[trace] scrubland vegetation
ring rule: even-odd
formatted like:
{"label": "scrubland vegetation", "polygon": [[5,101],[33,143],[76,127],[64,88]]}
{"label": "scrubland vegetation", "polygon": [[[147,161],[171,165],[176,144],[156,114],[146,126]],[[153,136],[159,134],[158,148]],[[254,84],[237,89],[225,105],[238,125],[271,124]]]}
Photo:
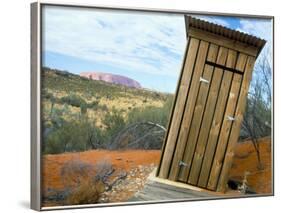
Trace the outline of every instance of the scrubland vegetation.
{"label": "scrubland vegetation", "polygon": [[[128,148],[143,149],[160,149],[161,147],[173,100],[173,95],[140,89],[131,88],[88,79],[66,72],[44,68],[42,81],[43,83],[42,100],[43,106],[43,154],[56,154],[66,152],[77,152],[92,149],[124,149]],[[130,129],[129,127],[137,124],[138,128]],[[148,136],[141,137],[145,130]],[[118,135],[120,141],[115,141]],[[127,128],[128,132],[124,132]]]}

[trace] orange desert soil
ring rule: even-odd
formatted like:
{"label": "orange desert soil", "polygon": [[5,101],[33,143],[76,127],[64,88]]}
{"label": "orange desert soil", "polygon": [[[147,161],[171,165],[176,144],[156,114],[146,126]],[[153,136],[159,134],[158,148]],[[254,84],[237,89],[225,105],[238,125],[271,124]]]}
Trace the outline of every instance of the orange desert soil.
{"label": "orange desert soil", "polygon": [[246,141],[238,144],[235,151],[235,155],[234,159],[230,173],[230,178],[241,181],[243,180],[245,172],[249,172],[247,179],[248,184],[255,192],[260,193],[272,193],[272,167],[271,144],[271,138],[267,137],[268,138],[263,138],[259,140],[260,148],[261,165],[262,169],[258,169],[258,164],[257,155],[255,151],[254,147],[251,141]]}
{"label": "orange desert soil", "polygon": [[[148,166],[153,164],[156,166],[159,162],[160,154],[160,150],[151,150],[147,151],[141,150],[112,151],[104,150],[91,150],[93,151],[88,151],[76,153],[69,153],[53,155],[45,155],[43,158],[43,187],[44,191],[51,189],[61,190],[64,187],[60,177],[60,170],[64,163],[69,162],[67,161],[78,159],[85,162],[94,164],[99,161],[106,160],[110,161],[114,168],[118,168],[124,170],[129,171],[136,168],[141,165]],[[265,138],[260,140],[261,157],[263,169],[261,170],[258,169],[257,158],[254,148],[250,141],[238,143],[232,168],[230,172],[230,177],[235,180],[242,181],[246,171],[250,172],[247,180],[250,187],[258,193],[271,193],[271,138]]]}
{"label": "orange desert soil", "polygon": [[151,150],[147,151],[143,150],[131,150],[119,151],[97,150],[92,150],[90,151],[81,152],[75,153],[69,153],[54,155],[45,155],[43,158],[43,186],[44,190],[51,189],[62,189],[64,186],[61,180],[60,173],[61,168],[67,161],[79,159],[81,161],[94,164],[101,161],[107,161],[111,162],[113,167],[122,170],[129,171],[141,165],[147,166],[153,164],[158,164],[160,156],[160,150]]}

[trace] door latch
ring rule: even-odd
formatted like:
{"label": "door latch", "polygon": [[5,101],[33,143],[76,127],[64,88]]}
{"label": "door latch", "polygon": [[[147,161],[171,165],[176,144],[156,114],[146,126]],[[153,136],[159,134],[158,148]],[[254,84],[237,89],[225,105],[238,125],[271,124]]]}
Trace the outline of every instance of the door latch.
{"label": "door latch", "polygon": [[187,167],[188,165],[188,164],[182,161],[179,161],[179,166],[182,166]]}
{"label": "door latch", "polygon": [[200,76],[200,80],[198,81],[209,84],[209,81],[201,77]]}
{"label": "door latch", "polygon": [[227,118],[227,120],[231,121],[235,121],[235,118],[230,116],[225,117]]}

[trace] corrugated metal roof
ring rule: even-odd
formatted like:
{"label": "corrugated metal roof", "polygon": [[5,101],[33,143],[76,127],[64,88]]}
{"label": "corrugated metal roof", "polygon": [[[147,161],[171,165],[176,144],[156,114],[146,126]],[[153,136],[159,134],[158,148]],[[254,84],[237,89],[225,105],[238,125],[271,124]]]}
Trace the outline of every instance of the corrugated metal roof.
{"label": "corrugated metal roof", "polygon": [[191,27],[207,31],[216,34],[244,43],[254,46],[260,49],[265,45],[266,41],[255,36],[238,31],[216,24],[202,20],[189,16],[185,16],[186,26]]}

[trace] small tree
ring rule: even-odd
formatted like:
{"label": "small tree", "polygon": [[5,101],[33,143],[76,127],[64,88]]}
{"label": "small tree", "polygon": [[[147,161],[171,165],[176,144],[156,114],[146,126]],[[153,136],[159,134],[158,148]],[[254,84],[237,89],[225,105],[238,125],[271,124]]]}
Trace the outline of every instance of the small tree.
{"label": "small tree", "polygon": [[242,130],[246,136],[250,137],[253,145],[257,154],[258,166],[261,170],[262,166],[260,155],[260,147],[258,142],[258,138],[259,138],[271,135],[271,104],[272,72],[268,56],[264,52],[260,59],[255,67],[254,71],[253,80],[251,81],[250,90],[248,97],[246,111],[242,125]]}

